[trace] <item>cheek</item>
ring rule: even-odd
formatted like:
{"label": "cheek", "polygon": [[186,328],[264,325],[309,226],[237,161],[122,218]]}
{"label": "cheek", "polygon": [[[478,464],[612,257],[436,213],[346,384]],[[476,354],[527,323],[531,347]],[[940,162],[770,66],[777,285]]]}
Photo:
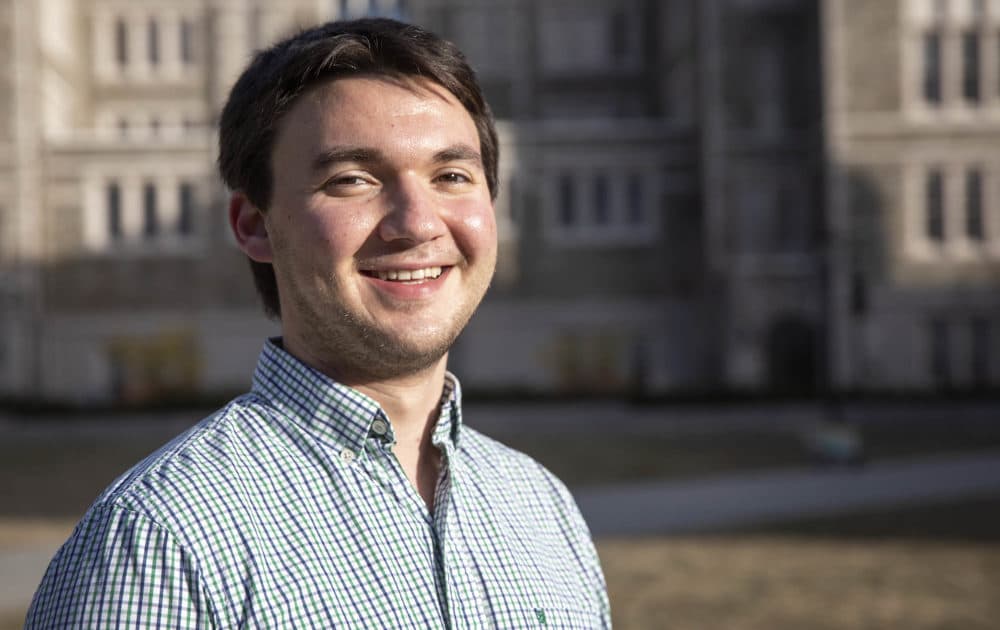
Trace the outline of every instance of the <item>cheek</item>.
{"label": "cheek", "polygon": [[474,238],[486,238],[495,232],[495,223],[491,214],[481,213],[466,216],[462,222],[464,231],[468,233]]}
{"label": "cheek", "polygon": [[303,227],[302,234],[304,244],[319,258],[329,264],[338,264],[347,259],[353,259],[365,243],[373,229],[372,222],[361,216],[338,213],[324,213],[315,217]]}
{"label": "cheek", "polygon": [[487,204],[466,208],[459,216],[459,225],[460,239],[475,247],[481,248],[495,246],[497,236],[495,217],[493,207]]}

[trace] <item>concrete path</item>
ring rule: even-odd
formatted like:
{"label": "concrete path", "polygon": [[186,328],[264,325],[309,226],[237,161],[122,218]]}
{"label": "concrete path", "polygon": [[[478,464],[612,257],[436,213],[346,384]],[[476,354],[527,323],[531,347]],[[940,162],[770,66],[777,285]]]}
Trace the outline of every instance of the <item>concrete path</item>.
{"label": "concrete path", "polygon": [[760,524],[793,518],[832,515],[854,510],[939,501],[977,494],[1000,494],[1000,451],[975,455],[939,456],[880,463],[854,469],[813,469],[751,473],[687,481],[644,482],[631,485],[578,489],[574,494],[594,536],[618,536],[685,533]]}
{"label": "concrete path", "polygon": [[40,581],[49,562],[62,541],[52,541],[51,543],[34,545],[23,549],[0,549],[0,613],[25,610],[30,603],[33,594]]}

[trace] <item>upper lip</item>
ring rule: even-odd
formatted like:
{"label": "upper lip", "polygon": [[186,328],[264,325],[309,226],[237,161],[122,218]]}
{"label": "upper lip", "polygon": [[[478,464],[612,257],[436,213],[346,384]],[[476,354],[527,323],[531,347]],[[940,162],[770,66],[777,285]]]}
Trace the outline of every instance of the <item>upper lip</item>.
{"label": "upper lip", "polygon": [[372,272],[381,271],[412,271],[436,267],[445,268],[454,266],[454,263],[450,263],[433,261],[427,262],[420,261],[417,262],[384,263],[384,262],[359,265],[359,270]]}

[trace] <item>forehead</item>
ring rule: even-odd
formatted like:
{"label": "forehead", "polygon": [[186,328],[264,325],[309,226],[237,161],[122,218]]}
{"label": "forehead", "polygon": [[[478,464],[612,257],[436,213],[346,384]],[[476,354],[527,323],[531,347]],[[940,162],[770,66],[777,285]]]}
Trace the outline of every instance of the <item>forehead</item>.
{"label": "forehead", "polygon": [[299,147],[335,144],[364,145],[413,142],[425,137],[428,142],[461,142],[478,144],[478,132],[470,114],[451,92],[438,84],[420,78],[402,78],[362,75],[330,80],[312,87],[297,99],[279,125],[278,140],[294,140]]}

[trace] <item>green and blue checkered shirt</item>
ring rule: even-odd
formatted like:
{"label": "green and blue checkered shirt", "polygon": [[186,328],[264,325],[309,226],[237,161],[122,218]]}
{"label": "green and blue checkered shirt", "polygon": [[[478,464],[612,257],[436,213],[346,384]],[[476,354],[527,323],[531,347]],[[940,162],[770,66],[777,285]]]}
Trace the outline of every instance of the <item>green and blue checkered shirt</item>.
{"label": "green and blue checkered shirt", "polygon": [[391,424],[375,400],[319,374],[269,341],[260,356],[251,391],[160,449],[112,484],[95,502],[51,562],[28,612],[25,628],[603,628],[611,625],[603,575],[587,528],[570,494],[555,477],[534,461],[462,424],[460,387],[449,374],[433,439],[444,456],[432,514],[406,477],[390,448],[395,441]]}

